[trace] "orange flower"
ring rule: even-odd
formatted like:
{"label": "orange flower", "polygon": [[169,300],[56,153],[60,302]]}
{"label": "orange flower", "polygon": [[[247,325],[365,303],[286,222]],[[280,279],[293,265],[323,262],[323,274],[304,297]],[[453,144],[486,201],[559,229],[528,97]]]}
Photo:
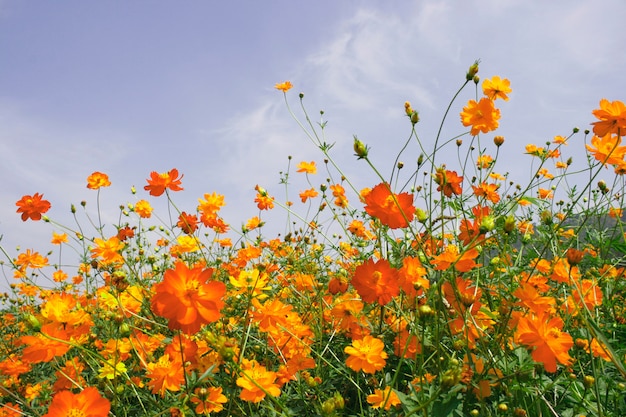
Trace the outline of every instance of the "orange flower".
{"label": "orange flower", "polygon": [[604,164],[619,165],[624,159],[626,152],[626,146],[620,146],[621,142],[621,137],[614,135],[608,134],[602,137],[593,136],[591,140],[591,145],[585,145],[587,149],[594,157],[597,160]]}
{"label": "orange flower", "polygon": [[205,324],[217,321],[220,316],[220,311],[224,305],[222,298],[227,290],[224,283],[217,281],[210,281],[213,275],[213,269],[202,269],[202,267],[188,268],[183,262],[177,262],[174,269],[170,269],[165,272],[162,282],[154,286],[154,295],[151,301],[152,308],[155,313],[170,320],[168,324],[171,329],[179,329],[188,334],[195,333]]}
{"label": "orange flower", "polygon": [[148,191],[151,196],[160,196],[168,189],[175,191],[182,191],[181,182],[182,176],[179,177],[179,173],[177,169],[174,168],[168,172],[162,173],[158,173],[154,171],[150,173],[150,179],[148,179],[148,185],[144,186],[144,190]]}
{"label": "orange flower", "polygon": [[223,404],[228,401],[227,397],[223,395],[221,387],[213,387],[205,388],[202,387],[194,389],[194,395],[190,399],[191,403],[197,404],[195,410],[196,414],[209,414],[213,412],[217,413],[223,410]]}
{"label": "orange flower", "polygon": [[152,362],[147,364],[147,368],[146,377],[150,380],[147,385],[150,387],[153,394],[159,393],[163,397],[166,391],[180,391],[181,385],[185,382],[184,369],[180,357],[171,361],[169,354],[165,354],[159,358],[157,362]]}
{"label": "orange flower", "polygon": [[353,370],[357,372],[362,371],[366,373],[372,374],[384,368],[388,356],[384,349],[384,342],[370,335],[366,335],[363,339],[353,341],[351,346],[347,346],[343,351],[350,356],[346,360],[346,365]]}
{"label": "orange flower", "polygon": [[599,104],[601,108],[592,111],[593,115],[600,121],[592,123],[594,134],[600,137],[604,137],[608,134],[616,134],[620,136],[626,133],[626,107],[623,102],[619,101],[610,102],[606,99],[602,99]]}
{"label": "orange flower", "polygon": [[393,194],[390,190],[389,185],[385,183],[381,183],[376,186],[364,196],[365,204],[365,211],[371,216],[380,220],[382,224],[387,226],[393,229],[407,227],[409,223],[413,220],[415,209],[413,205],[413,197],[408,193]]}
{"label": "orange flower", "polygon": [[68,241],[68,235],[65,233],[58,234],[60,233],[53,232],[53,236],[51,242],[52,244],[59,245],[63,243],[67,243]]}
{"label": "orange flower", "polygon": [[108,175],[97,171],[91,174],[87,179],[87,188],[96,190],[102,187],[107,187],[111,185]]}
{"label": "orange flower", "polygon": [[467,272],[479,265],[474,262],[474,259],[480,254],[476,248],[467,249],[460,254],[456,245],[447,245],[445,250],[440,254],[434,257],[430,262],[435,266],[434,270],[446,270],[452,266],[459,272]]}
{"label": "orange flower", "polygon": [[186,234],[193,234],[198,228],[198,219],[196,215],[187,214],[184,210],[179,216],[179,221],[178,219],[177,226]]}
{"label": "orange flower", "polygon": [[437,168],[435,177],[434,181],[439,185],[437,189],[438,191],[442,191],[445,196],[450,197],[453,195],[451,194],[459,195],[462,193],[462,189],[461,184],[464,178],[460,176],[454,171],[446,170],[442,167],[443,168]]}
{"label": "orange flower", "polygon": [[96,247],[91,249],[93,259],[99,258],[98,257],[102,258],[102,262],[105,264],[123,263],[124,259],[120,253],[120,252],[125,246],[124,242],[120,241],[118,237],[114,236],[105,241],[100,238],[95,238],[94,241]]}
{"label": "orange flower", "polygon": [[382,259],[376,262],[370,258],[362,264],[356,267],[351,283],[364,302],[371,303],[376,301],[381,305],[385,305],[395,296],[399,294],[399,283],[397,270],[391,267],[388,261]]}
{"label": "orange flower", "polygon": [[413,296],[417,295],[417,289],[428,289],[430,286],[430,282],[427,277],[427,272],[418,258],[408,256],[403,259],[403,265],[398,272],[399,276],[399,285],[404,292],[409,296]]}
{"label": "orange flower", "polygon": [[149,202],[145,200],[139,200],[134,206],[134,211],[142,218],[150,218],[152,213],[153,209]]}
{"label": "orange flower", "polygon": [[537,362],[543,363],[545,369],[549,372],[556,372],[557,366],[557,362],[564,365],[571,365],[572,359],[568,352],[574,343],[572,337],[567,333],[561,331],[564,324],[561,318],[557,317],[552,317],[544,311],[537,314],[532,314],[519,317],[515,334],[515,338],[517,342],[526,346],[533,348],[531,356]]}
{"label": "orange flower", "polygon": [[303,161],[298,164],[298,167],[297,172],[304,172],[308,174],[315,174],[317,173],[317,169],[316,165],[314,161],[308,162]]}
{"label": "orange flower", "polygon": [[538,190],[538,194],[539,198],[544,199],[551,199],[555,196],[554,195],[553,191],[549,189],[539,188]]}
{"label": "orange flower", "polygon": [[477,186],[472,186],[474,193],[477,197],[483,197],[495,204],[500,201],[500,196],[497,191],[500,185],[494,184],[488,184],[483,182]]}
{"label": "orange flower", "polygon": [[42,199],[44,194],[35,193],[33,196],[25,195],[15,203],[18,208],[16,212],[21,213],[21,219],[24,221],[28,220],[29,218],[34,221],[38,221],[42,218],[42,214],[47,212],[51,206],[50,202]]}
{"label": "orange flower", "polygon": [[290,90],[293,86],[291,82],[290,81],[286,81],[284,82],[275,84],[275,88],[285,93]]}
{"label": "orange flower", "polygon": [[280,395],[280,388],[275,382],[277,377],[276,373],[267,370],[265,366],[260,365],[256,360],[252,360],[242,359],[242,369],[239,377],[236,381],[237,386],[242,388],[240,395],[241,400],[257,403],[263,400],[267,394],[276,397]]}
{"label": "orange flower", "polygon": [[302,202],[303,203],[304,203],[310,198],[315,198],[318,194],[318,193],[314,188],[310,188],[300,193],[299,196]]}
{"label": "orange flower", "polygon": [[502,79],[498,76],[495,76],[490,79],[484,79],[482,86],[483,92],[485,96],[492,100],[497,100],[495,99],[501,98],[506,101],[508,101],[508,97],[507,94],[511,92],[510,83],[509,79]]}
{"label": "orange flower", "polygon": [[329,186],[332,191],[333,196],[335,197],[334,204],[338,206],[339,207],[346,208],[348,205],[348,200],[345,195],[345,190],[343,186],[339,184],[335,184]]}
{"label": "orange flower", "polygon": [[254,201],[257,203],[257,207],[261,210],[269,210],[274,208],[274,198],[269,195],[265,189],[257,185],[256,184],[255,189],[257,191],[257,195]]}
{"label": "orange flower", "polygon": [[21,410],[20,405],[18,404],[14,404],[10,402],[7,402],[0,407],[0,417],[20,417],[24,415],[25,415]]}
{"label": "orange flower", "polygon": [[374,394],[367,395],[367,402],[373,406],[371,407],[375,409],[383,407],[385,411],[386,410],[390,410],[390,408],[401,404],[400,400],[396,393],[389,387],[387,387],[383,390],[376,388]]}
{"label": "orange flower", "polygon": [[461,116],[461,121],[464,126],[471,126],[470,135],[475,136],[480,132],[487,133],[498,128],[499,124],[500,112],[494,105],[492,100],[488,98],[483,98],[478,102],[471,100],[469,101],[467,106],[462,109]]}
{"label": "orange flower", "polygon": [[204,199],[198,199],[199,204],[198,206],[198,210],[203,216],[215,216],[220,209],[225,205],[224,196],[213,192],[212,194],[204,193]]}
{"label": "orange flower", "polygon": [[95,387],[88,387],[79,393],[75,394],[66,390],[58,392],[53,398],[47,412],[43,417],[61,417],[74,416],[97,417],[107,417],[110,410],[110,402],[105,398],[103,398]]}

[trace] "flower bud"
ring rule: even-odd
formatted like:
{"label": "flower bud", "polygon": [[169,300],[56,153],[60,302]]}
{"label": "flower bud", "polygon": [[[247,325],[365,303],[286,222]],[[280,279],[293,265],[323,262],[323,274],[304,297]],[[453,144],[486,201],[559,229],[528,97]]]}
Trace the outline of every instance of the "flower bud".
{"label": "flower bud", "polygon": [[417,111],[413,111],[410,116],[411,123],[414,125],[418,123],[419,121],[419,115]]}
{"label": "flower bud", "polygon": [[493,141],[496,146],[499,147],[504,143],[504,137],[502,136],[495,136]]}
{"label": "flower bud", "polygon": [[595,378],[594,377],[590,375],[586,375],[583,379],[583,383],[584,387],[588,389],[592,387],[593,386],[595,382]]}
{"label": "flower bud", "polygon": [[415,212],[416,217],[419,222],[424,223],[428,218],[428,213],[424,210],[420,208],[417,208]]}
{"label": "flower bud", "polygon": [[514,216],[510,215],[505,218],[504,225],[504,231],[508,234],[510,234],[515,228],[516,224],[516,220]]}
{"label": "flower bud", "polygon": [[359,159],[367,158],[368,154],[368,149],[366,145],[362,142],[355,136],[354,137],[354,141],[353,148],[355,152],[355,154],[358,158]]}
{"label": "flower bud", "polygon": [[574,266],[579,264],[581,261],[584,254],[585,253],[581,251],[574,248],[569,248],[566,253],[567,262],[568,262],[570,266]]}
{"label": "flower bud", "polygon": [[478,63],[479,65],[479,61],[477,60],[470,66],[466,75],[466,80],[469,81],[473,80],[476,75],[478,72],[479,68]]}
{"label": "flower bud", "polygon": [[489,216],[484,216],[481,221],[479,228],[480,233],[483,234],[493,230],[495,227],[495,220],[493,216],[487,215]]}

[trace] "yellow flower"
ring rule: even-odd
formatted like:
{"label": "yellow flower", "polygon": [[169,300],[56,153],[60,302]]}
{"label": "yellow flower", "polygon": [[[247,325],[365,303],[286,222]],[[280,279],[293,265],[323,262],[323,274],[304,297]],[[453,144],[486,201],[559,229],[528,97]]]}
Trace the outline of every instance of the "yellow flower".
{"label": "yellow flower", "polygon": [[293,86],[291,82],[289,81],[284,81],[286,82],[278,83],[275,86],[276,90],[277,89],[285,93],[290,90]]}
{"label": "yellow flower", "polygon": [[99,371],[98,377],[101,379],[105,379],[112,380],[121,375],[126,373],[127,369],[124,363],[120,361],[116,363],[113,361],[105,361]]}
{"label": "yellow flower", "polygon": [[511,92],[510,83],[509,79],[502,79],[498,76],[495,76],[490,79],[484,79],[482,86],[484,95],[490,99],[493,100],[500,98],[508,102],[508,98],[507,94]]}
{"label": "yellow flower", "polygon": [[487,98],[483,98],[478,102],[470,100],[467,105],[460,114],[462,123],[465,126],[471,126],[470,135],[475,136],[480,132],[487,133],[498,128],[499,124],[500,113],[499,109],[495,108],[493,101]]}
{"label": "yellow flower", "polygon": [[372,405],[372,408],[379,408],[384,407],[385,410],[389,410],[392,406],[394,407],[402,403],[396,393],[390,387],[386,387],[384,390],[376,389],[374,393],[367,396],[367,402]]}

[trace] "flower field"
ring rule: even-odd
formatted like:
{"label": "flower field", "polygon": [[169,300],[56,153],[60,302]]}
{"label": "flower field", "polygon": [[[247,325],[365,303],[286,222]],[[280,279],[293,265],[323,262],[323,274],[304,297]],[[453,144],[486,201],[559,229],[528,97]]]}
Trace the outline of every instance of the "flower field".
{"label": "flower field", "polygon": [[[379,178],[369,188],[358,190],[333,157],[332,144],[325,142],[325,123],[312,121],[304,105],[304,95],[293,95],[291,82],[275,84],[291,116],[320,153],[320,161],[303,161],[279,180],[289,190],[292,176],[304,179],[310,187],[294,190],[295,202],[255,185],[258,215],[235,225],[223,219],[224,195],[208,189],[195,207],[179,207],[177,200],[188,179],[177,169],[148,173],[145,185],[120,204],[117,224],[102,224],[100,211],[91,214],[89,223],[70,228],[45,215],[52,205],[69,203],[46,201],[44,188],[17,200],[17,216],[50,228],[51,241],[40,249],[28,249],[13,257],[3,248],[2,272],[12,284],[1,297],[0,416],[378,416],[626,416],[626,242],[622,211],[624,207],[626,105],[600,97],[598,109],[590,109],[588,129],[577,129],[541,144],[528,144],[524,155],[506,156],[507,141],[496,133],[512,88],[509,80],[496,76],[480,80],[478,61],[470,66],[441,121],[427,121],[406,101],[406,142],[400,145],[389,176],[370,160],[371,147],[354,136],[355,162]],[[530,170],[527,184],[512,182],[500,160],[519,157]],[[420,137],[421,124],[456,126],[459,136],[437,136],[429,147]],[[98,206],[111,183],[107,174],[96,171],[85,180]],[[271,236],[266,218],[269,211],[284,213],[290,232]],[[587,160],[572,160],[567,148],[584,148]],[[167,200],[167,213],[157,213],[150,202]],[[92,202],[72,205],[72,213],[91,210]],[[465,99],[461,114],[451,115],[452,104]],[[294,99],[302,106],[297,115],[291,108]]]}

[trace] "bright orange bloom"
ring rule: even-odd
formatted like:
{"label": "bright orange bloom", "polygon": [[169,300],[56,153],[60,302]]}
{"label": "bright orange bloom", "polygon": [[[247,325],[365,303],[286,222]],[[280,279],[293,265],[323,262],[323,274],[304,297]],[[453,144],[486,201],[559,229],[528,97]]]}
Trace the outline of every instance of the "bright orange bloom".
{"label": "bright orange bloom", "polygon": [[492,202],[493,203],[498,203],[500,200],[500,196],[498,192],[499,185],[495,184],[488,184],[483,182],[477,186],[472,186],[474,193],[477,197],[483,197]]}
{"label": "bright orange bloom", "polygon": [[297,172],[304,172],[308,174],[315,174],[317,173],[317,169],[316,164],[314,161],[308,162],[303,161],[298,164],[298,167]]}
{"label": "bright orange bloom", "polygon": [[490,155],[482,154],[477,159],[477,167],[480,168],[486,169],[490,167],[493,163],[494,161],[492,157]]}
{"label": "bright orange bloom", "polygon": [[31,251],[31,249],[27,249],[24,253],[20,253],[15,261],[15,264],[20,267],[20,271],[24,271],[28,268],[38,269],[43,268],[49,265],[49,259],[36,252]]}
{"label": "bright orange bloom", "polygon": [[199,204],[198,207],[198,211],[205,215],[215,215],[225,204],[223,195],[213,192],[212,194],[204,193],[204,199],[198,199]]}
{"label": "bright orange bloom", "polygon": [[396,194],[391,192],[388,184],[382,183],[377,185],[370,191],[364,195],[365,205],[365,211],[371,216],[380,220],[382,224],[387,226],[393,229],[407,227],[409,223],[413,220],[415,209],[413,205],[413,198],[411,194],[407,193]]}
{"label": "bright orange bloom", "polygon": [[556,372],[557,368],[557,362],[564,365],[571,365],[572,359],[568,352],[574,343],[572,338],[569,334],[562,331],[564,323],[561,318],[551,316],[545,312],[541,312],[537,314],[530,314],[519,317],[515,334],[515,340],[521,344],[533,348],[531,356],[537,362],[543,363],[545,369],[549,372]]}
{"label": "bright orange bloom", "polygon": [[103,187],[107,187],[111,185],[108,175],[97,171],[91,174],[87,179],[87,188],[96,190]]}
{"label": "bright orange bloom", "polygon": [[437,191],[442,191],[445,196],[450,197],[453,195],[451,194],[460,195],[462,192],[462,188],[461,184],[464,178],[460,176],[454,171],[445,170],[444,168],[437,168],[436,175],[434,180],[438,185]]}
{"label": "bright orange bloom", "polygon": [[91,249],[93,259],[102,258],[102,262],[105,264],[123,263],[124,259],[120,252],[125,246],[124,242],[120,241],[117,236],[113,236],[106,241],[100,238],[94,238],[95,247]]}
{"label": "bright orange bloom", "polygon": [[20,417],[25,415],[21,410],[20,405],[18,404],[14,404],[10,402],[8,402],[0,406],[0,417]]}
{"label": "bright orange bloom", "polygon": [[387,387],[383,390],[376,388],[374,394],[367,395],[367,402],[375,409],[383,407],[385,411],[386,410],[390,410],[390,408],[401,404],[401,402],[395,391],[390,388],[391,387]]}
{"label": "bright orange bloom", "polygon": [[83,386],[86,384],[85,380],[81,374],[85,368],[85,366],[76,356],[72,360],[65,361],[65,365],[55,372],[56,380],[52,388],[55,392],[61,391],[60,390],[76,388],[78,386]]}
{"label": "bright orange bloom", "polygon": [[252,360],[242,359],[242,369],[239,377],[236,381],[237,386],[242,388],[240,395],[241,400],[257,403],[263,400],[267,394],[276,397],[280,395],[280,388],[275,382],[277,377],[276,373],[267,370],[265,366],[260,365],[256,360]]}
{"label": "bright orange bloom", "polygon": [[339,184],[335,184],[329,186],[332,191],[333,196],[335,197],[334,204],[338,206],[339,207],[346,208],[348,205],[348,200],[345,195],[345,190],[343,186]]}
{"label": "bright orange bloom", "polygon": [[42,214],[47,212],[51,206],[50,202],[42,199],[44,194],[35,193],[33,196],[25,195],[15,203],[18,208],[16,212],[21,214],[21,218],[24,222],[29,219],[36,221],[41,220]]}
{"label": "bright orange bloom", "polygon": [[453,266],[457,272],[467,272],[479,265],[474,262],[474,260],[479,254],[478,250],[474,248],[467,249],[460,253],[456,245],[447,245],[445,250],[440,254],[431,259],[431,263],[435,266],[434,270],[445,270]]}
{"label": "bright orange bloom", "polygon": [[310,198],[315,198],[318,194],[318,193],[314,188],[310,188],[300,193],[299,196],[302,202],[303,203],[304,203]]}
{"label": "bright orange bloom", "polygon": [[619,101],[610,102],[606,99],[602,99],[599,104],[601,108],[592,111],[593,115],[600,121],[592,123],[594,134],[600,137],[604,137],[608,134],[615,134],[621,136],[626,134],[626,107],[623,102]]}
{"label": "bright orange bloom", "polygon": [[170,269],[165,272],[162,282],[154,286],[154,295],[151,301],[152,308],[155,313],[169,320],[168,326],[172,329],[179,329],[187,334],[194,334],[205,324],[217,321],[220,316],[220,311],[224,305],[222,298],[227,290],[224,283],[217,281],[210,281],[213,275],[213,269],[205,269],[201,267],[189,268],[182,262],[177,262],[174,269]]}
{"label": "bright orange bloom", "polygon": [[150,179],[148,179],[148,185],[144,186],[144,190],[148,191],[151,196],[161,196],[167,188],[173,191],[179,191],[183,190],[181,184],[182,174],[179,178],[179,173],[177,169],[174,168],[168,172],[162,173],[158,173],[154,171],[150,173]]}
{"label": "bright orange bloom", "polygon": [[494,107],[493,100],[487,98],[483,98],[478,102],[471,100],[469,101],[467,106],[462,109],[461,116],[461,121],[464,126],[471,126],[470,135],[475,136],[480,132],[487,133],[498,128],[500,115],[500,110]]}
{"label": "bright orange bloom", "polygon": [[223,395],[221,387],[211,387],[207,388],[199,387],[194,390],[194,394],[190,400],[192,403],[197,404],[195,408],[196,414],[209,414],[213,412],[217,413],[223,410],[223,404],[228,402],[227,396]]}
{"label": "bright orange bloom", "polygon": [[286,81],[284,82],[275,84],[275,88],[285,93],[290,90],[293,86],[291,82],[290,81]]}
{"label": "bright orange bloom", "polygon": [[265,189],[257,185],[256,184],[255,189],[258,192],[254,201],[257,203],[257,207],[261,210],[269,210],[274,208],[274,198],[269,195]]}
{"label": "bright orange bloom", "polygon": [[364,302],[371,303],[376,301],[381,305],[387,304],[391,299],[399,294],[399,283],[397,270],[391,267],[388,261],[384,259],[379,260],[375,262],[370,258],[362,264],[356,267],[351,283]]}
{"label": "bright orange bloom", "polygon": [[53,232],[53,236],[51,240],[51,243],[56,245],[60,245],[62,243],[67,243],[68,241],[68,235],[65,233],[57,234],[59,233]]}
{"label": "bright orange bloom", "polygon": [[264,224],[258,216],[254,216],[247,221],[244,228],[247,231],[251,231],[256,229]]}
{"label": "bright orange bloom", "polygon": [[404,292],[409,296],[413,296],[417,295],[417,289],[427,289],[431,286],[427,276],[427,272],[418,258],[408,256],[403,259],[403,266],[398,270],[399,278],[399,285]]}
{"label": "bright orange bloom", "polygon": [[490,99],[493,100],[500,98],[508,102],[508,98],[507,94],[511,92],[510,83],[509,79],[502,79],[498,76],[495,76],[490,79],[485,79],[483,82],[482,87],[484,95]]}
{"label": "bright orange bloom", "polygon": [[59,392],[54,396],[46,414],[42,417],[67,417],[71,416],[82,417],[107,417],[111,406],[109,400],[103,398],[95,387],[88,387],[76,395],[70,391],[63,391]]}
{"label": "bright orange bloom", "polygon": [[538,190],[538,194],[539,198],[544,199],[551,199],[555,196],[554,195],[553,191],[549,189],[539,188]]}
{"label": "bright orange bloom", "polygon": [[188,214],[184,211],[179,215],[179,219],[176,225],[186,234],[193,234],[198,228],[198,219],[196,215]]}
{"label": "bright orange bloom", "polygon": [[357,372],[362,371],[366,373],[372,374],[384,368],[388,356],[384,349],[384,342],[370,335],[366,335],[363,339],[353,341],[351,346],[347,346],[343,351],[350,356],[346,360],[346,365],[353,370]]}
{"label": "bright orange bloom", "polygon": [[166,391],[171,391],[175,392],[181,390],[181,385],[185,382],[184,369],[180,357],[171,360],[169,354],[165,354],[159,358],[157,362],[152,362],[147,364],[147,369],[146,376],[149,380],[148,385],[150,387],[153,394],[159,393],[163,397]]}
{"label": "bright orange bloom", "polygon": [[149,202],[145,200],[140,200],[135,203],[134,207],[134,211],[142,218],[150,218],[152,213],[153,209]]}
{"label": "bright orange bloom", "polygon": [[626,146],[620,146],[621,142],[620,136],[608,134],[602,137],[593,136],[591,140],[591,145],[585,145],[587,149],[594,157],[597,160],[604,164],[618,165],[623,161],[626,154]]}

